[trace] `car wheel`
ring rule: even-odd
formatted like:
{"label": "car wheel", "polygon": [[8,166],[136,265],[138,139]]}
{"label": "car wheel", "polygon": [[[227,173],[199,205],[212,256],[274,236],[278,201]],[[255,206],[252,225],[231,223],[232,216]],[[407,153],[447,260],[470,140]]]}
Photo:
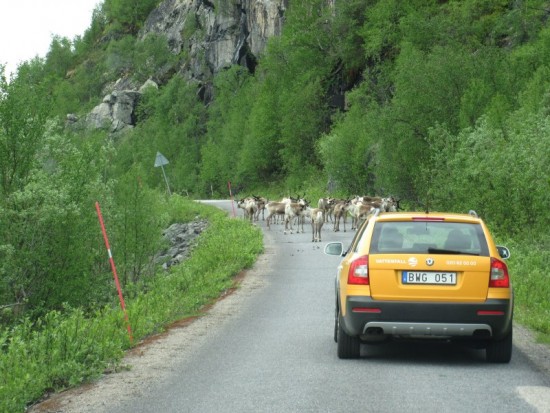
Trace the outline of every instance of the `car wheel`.
{"label": "car wheel", "polygon": [[361,342],[358,337],[353,337],[349,335],[344,331],[339,315],[338,314],[337,321],[337,354],[340,359],[360,358],[360,348]]}
{"label": "car wheel", "polygon": [[339,314],[338,307],[336,304],[335,310],[335,314],[334,331],[334,341],[337,342],[338,342],[338,328],[339,324],[338,320]]}
{"label": "car wheel", "polygon": [[487,345],[486,350],[486,358],[488,362],[497,363],[506,363],[510,362],[512,353],[513,342],[513,338],[512,329],[503,339],[490,341]]}

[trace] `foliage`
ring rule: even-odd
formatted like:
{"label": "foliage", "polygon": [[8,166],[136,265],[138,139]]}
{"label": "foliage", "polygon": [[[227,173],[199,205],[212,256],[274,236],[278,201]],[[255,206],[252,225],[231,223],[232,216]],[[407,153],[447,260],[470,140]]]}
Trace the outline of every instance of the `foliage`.
{"label": "foliage", "polygon": [[[443,128],[434,128],[430,134],[431,150],[431,163],[423,175],[435,207],[463,210],[474,209],[496,225],[501,233],[516,234],[524,233],[526,228],[544,233],[550,222],[550,216],[542,212],[550,200],[550,181],[547,174],[541,172],[547,170],[547,160],[550,155],[550,124],[545,114],[527,114],[523,111],[519,111],[506,122],[504,134],[500,129],[493,129],[486,119],[482,119],[474,130],[464,130],[460,135],[454,136]],[[507,193],[505,197],[494,197],[500,191]],[[449,175],[448,171],[460,171]]]}
{"label": "foliage", "polygon": [[55,83],[52,87],[52,94],[55,101],[55,105],[52,109],[52,115],[65,118],[68,113],[77,114],[83,113],[83,110],[90,110],[97,104],[97,100],[101,94],[105,78],[106,69],[104,61],[96,60],[87,60],[68,73],[66,79],[62,82]]}
{"label": "foliage", "polygon": [[46,391],[61,390],[99,376],[107,366],[120,360],[123,349],[127,347],[128,340],[124,333],[122,320],[118,311],[105,308],[88,317],[79,309],[64,308],[63,312],[52,311],[36,321],[32,321],[27,318],[10,330],[4,329],[0,331],[0,345],[2,349],[0,356],[0,410],[7,412],[24,412],[28,403],[40,398]]}
{"label": "foliage", "polygon": [[262,247],[261,231],[242,220],[229,219],[219,210],[174,196],[158,206],[170,214],[170,220],[188,220],[198,215],[209,220],[209,227],[201,237],[192,254],[185,262],[166,273],[157,268],[157,273],[146,282],[147,287],[125,301],[134,342],[130,342],[126,323],[117,303],[113,303],[88,314],[79,308],[64,307],[57,311],[51,311],[34,320],[26,318],[12,328],[0,330],[0,411],[21,412],[29,402],[39,399],[45,391],[57,391],[73,386],[101,375],[106,368],[118,368],[124,350],[148,336],[160,332],[170,323],[183,317],[196,315],[204,305],[217,298],[220,293],[233,285],[233,278],[241,269],[251,267]]}
{"label": "foliage", "polygon": [[142,27],[144,21],[151,11],[159,4],[159,0],[104,0],[102,8],[108,23],[114,28],[120,28],[120,31],[127,34],[136,34],[138,30]]}
{"label": "foliage", "polygon": [[134,64],[135,68],[133,72],[134,78],[139,82],[143,82],[148,79],[153,77],[159,71],[166,71],[175,64],[177,57],[171,53],[168,42],[165,36],[159,35],[153,33],[148,35],[141,41],[135,45]]}
{"label": "foliage", "polygon": [[144,172],[140,177],[143,183],[152,187],[166,188],[161,168],[152,168],[157,152],[164,154],[170,163],[164,168],[172,192],[196,193],[198,186],[200,151],[204,138],[204,124],[206,116],[204,107],[197,97],[195,87],[186,83],[181,77],[174,77],[160,92],[152,87],[144,93],[140,106],[138,115],[142,120],[141,127],[123,138],[119,143],[115,175],[122,175],[132,168],[140,168]]}
{"label": "foliage", "polygon": [[35,73],[41,71],[40,62],[35,61],[20,66],[17,78],[8,84],[3,78],[0,82],[0,194],[4,197],[25,185],[35,165],[36,155],[45,129],[48,112],[49,99],[46,92],[36,78]]}
{"label": "foliage", "polygon": [[133,57],[136,40],[134,36],[126,35],[119,39],[110,42],[106,51],[106,65],[108,69],[113,77],[120,77],[126,75],[131,72],[134,66],[133,61]]}
{"label": "foliage", "polygon": [[[270,38],[253,69],[235,65],[202,80],[200,85],[186,81],[179,72],[191,63],[185,56],[195,40],[206,37],[200,15],[187,19],[183,30],[184,50],[176,57],[163,36],[150,35],[138,41],[137,33],[158,1],[108,0],[94,10],[89,30],[75,40],[53,37],[48,56],[23,63],[8,84],[0,65],[0,306],[7,305],[0,315],[1,322],[31,324],[50,317],[88,319],[110,302],[111,278],[92,205],[99,200],[119,264],[123,286],[131,291],[129,310],[138,337],[161,329],[165,320],[191,313],[230,282],[221,271],[209,271],[196,280],[190,274],[201,264],[193,260],[164,277],[157,274],[151,259],[161,246],[160,233],[168,225],[206,214],[215,227],[218,218],[193,204],[189,206],[178,196],[167,197],[163,173],[152,165],[158,151],[170,160],[165,170],[172,192],[190,197],[226,197],[228,180],[235,191],[277,197],[305,192],[310,200],[329,194],[345,198],[357,194],[395,195],[410,207],[462,211],[475,209],[514,250],[510,265],[515,284],[518,319],[545,333],[549,330],[546,279],[550,193],[548,161],[550,144],[550,33],[546,0],[490,1],[307,0],[288,3],[282,35]],[[153,77],[161,87],[145,90],[140,101],[136,128],[122,136],[108,137],[102,132],[70,131],[61,128],[67,113],[85,116],[120,77],[139,83]],[[215,2],[216,13],[229,14],[239,2]],[[1,335],[4,349],[19,336],[32,337],[22,326],[21,333]],[[223,226],[229,239],[243,235],[236,222]],[[207,252],[222,242],[210,232],[203,240]],[[216,254],[197,257],[216,269]],[[248,265],[255,253],[244,253],[239,265]],[[219,250],[238,259],[240,254],[225,246]],[[60,388],[73,380],[72,375],[63,373]]]}
{"label": "foliage", "polygon": [[158,192],[143,185],[141,178],[145,173],[141,167],[137,165],[118,180],[114,188],[114,200],[117,206],[116,213],[111,217],[113,224],[112,229],[115,235],[112,241],[115,246],[114,251],[117,257],[117,268],[122,286],[132,283],[138,283],[145,277],[151,277],[155,273],[154,260],[154,253],[161,250],[163,246],[159,234],[168,225],[168,215],[162,212],[162,201],[158,196]]}
{"label": "foliage", "polygon": [[550,240],[546,233],[538,235],[531,234],[519,239],[506,239],[501,243],[508,246],[514,252],[508,262],[514,285],[516,316],[516,320],[520,323],[527,326],[540,334],[547,343],[550,336],[550,327],[548,323],[548,318],[550,314],[548,307],[548,297],[550,293],[550,288],[547,280],[546,269],[550,263]]}
{"label": "foliage", "polygon": [[61,136],[53,127],[45,135],[40,147],[35,156],[37,164],[41,166],[30,173],[24,185],[8,194],[3,200],[0,211],[0,230],[3,248],[7,252],[17,250],[17,254],[10,253],[3,264],[4,274],[0,296],[9,303],[23,303],[31,310],[38,313],[60,307],[62,303],[77,305],[86,302],[92,303],[100,298],[93,287],[94,283],[101,279],[100,274],[94,274],[98,257],[98,247],[94,242],[97,226],[94,215],[93,204],[94,198],[99,199],[100,192],[109,190],[102,177],[106,161],[97,150],[107,154],[108,148],[101,148],[91,142],[87,142],[79,146],[65,136]]}
{"label": "foliage", "polygon": [[362,96],[363,91],[359,88],[350,94],[347,114],[335,120],[332,130],[318,141],[318,150],[324,165],[324,169],[333,188],[344,195],[365,193],[370,194],[381,193],[376,183],[377,155],[378,139],[374,124],[376,115],[380,111],[375,103],[367,103]]}

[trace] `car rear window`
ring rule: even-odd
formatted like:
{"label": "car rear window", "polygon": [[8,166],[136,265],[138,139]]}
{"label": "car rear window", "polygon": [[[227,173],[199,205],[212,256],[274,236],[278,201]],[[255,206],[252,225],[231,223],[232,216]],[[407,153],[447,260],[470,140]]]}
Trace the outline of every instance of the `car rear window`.
{"label": "car rear window", "polygon": [[401,222],[389,221],[375,223],[369,254],[399,253],[452,254],[464,254],[485,256],[489,255],[487,243],[481,225],[474,223],[444,222],[438,221],[406,221]]}

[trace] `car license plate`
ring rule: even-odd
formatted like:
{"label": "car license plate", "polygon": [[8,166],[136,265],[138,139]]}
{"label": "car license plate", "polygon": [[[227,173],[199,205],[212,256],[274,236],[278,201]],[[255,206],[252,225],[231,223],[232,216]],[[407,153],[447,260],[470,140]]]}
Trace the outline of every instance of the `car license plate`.
{"label": "car license plate", "polygon": [[447,285],[456,285],[457,280],[457,276],[455,272],[434,272],[412,271],[402,271],[402,284],[424,284]]}

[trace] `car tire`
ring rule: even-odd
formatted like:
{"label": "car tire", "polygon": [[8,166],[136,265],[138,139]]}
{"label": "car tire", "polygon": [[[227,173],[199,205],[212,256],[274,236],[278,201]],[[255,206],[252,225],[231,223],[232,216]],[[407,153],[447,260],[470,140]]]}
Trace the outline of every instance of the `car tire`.
{"label": "car tire", "polygon": [[341,320],[339,316],[337,318],[337,352],[338,358],[343,359],[351,359],[360,357],[360,348],[361,342],[359,338],[348,335],[343,329]]}
{"label": "car tire", "polygon": [[512,354],[513,340],[513,334],[511,329],[510,331],[503,339],[490,341],[487,345],[486,350],[486,361],[493,363],[509,363],[511,359]]}
{"label": "car tire", "polygon": [[338,307],[336,304],[335,310],[335,314],[334,331],[334,340],[337,344],[338,340],[338,329],[339,323],[338,319],[339,315]]}

